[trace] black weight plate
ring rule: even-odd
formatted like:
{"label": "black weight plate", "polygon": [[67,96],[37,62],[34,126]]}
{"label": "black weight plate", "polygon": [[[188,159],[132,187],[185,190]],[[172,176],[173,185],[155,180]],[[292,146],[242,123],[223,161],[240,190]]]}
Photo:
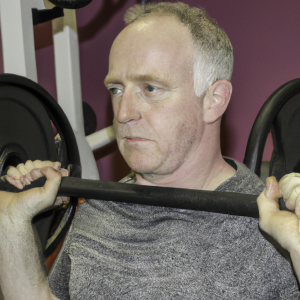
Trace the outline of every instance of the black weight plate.
{"label": "black weight plate", "polygon": [[[7,164],[24,162],[28,159],[34,160],[38,159],[56,161],[58,158],[54,140],[53,132],[50,120],[51,120],[62,138],[63,152],[62,162],[65,168],[68,164],[72,165],[70,176],[81,177],[81,170],[79,153],[75,135],[66,116],[58,104],[48,92],[36,83],[27,78],[13,74],[0,74],[0,165],[1,163],[1,150],[8,149],[12,155],[19,154],[18,158],[14,161],[7,159]],[[53,216],[53,211],[48,211],[38,215],[32,220],[37,230],[44,250],[46,247],[48,234]],[[72,198],[68,210],[70,216],[67,222],[68,227],[73,217],[77,201]],[[61,239],[68,228],[66,225],[53,243],[46,256],[50,254]]]}
{"label": "black weight plate", "polygon": [[[12,151],[2,160],[1,172],[7,165],[16,165],[29,159],[34,160],[38,159],[43,160],[57,161],[57,153],[54,141],[53,131],[48,114],[43,106],[37,96],[26,90],[25,88],[11,85],[1,85],[0,90],[0,155],[6,155],[5,151]],[[35,217],[34,224],[40,237],[41,242],[43,249],[45,247],[53,216],[54,211],[49,211]],[[21,161],[14,158],[21,155]]]}
{"label": "black weight plate", "polygon": [[51,125],[49,117],[39,99],[34,95],[26,90],[26,89],[15,86],[0,86],[0,153],[9,145],[13,143],[19,145],[25,152],[27,156],[27,159],[33,160],[37,159],[55,161],[57,160],[57,153],[54,141],[53,131]]}
{"label": "black weight plate", "polygon": [[[63,143],[65,146],[67,164],[71,164],[73,167],[70,176],[81,177],[81,168],[79,152],[75,136],[70,124],[66,116],[61,108],[58,104],[48,92],[38,84],[27,78],[13,74],[0,74],[0,86],[6,87],[10,86],[19,88],[26,91],[37,98],[49,115],[46,120],[47,121],[49,120],[49,116],[61,136]],[[1,99],[1,93],[0,96]]]}

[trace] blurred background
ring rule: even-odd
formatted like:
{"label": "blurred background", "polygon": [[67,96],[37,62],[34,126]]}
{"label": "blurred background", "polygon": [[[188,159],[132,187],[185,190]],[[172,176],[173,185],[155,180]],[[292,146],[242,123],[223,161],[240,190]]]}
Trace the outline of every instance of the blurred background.
{"label": "blurred background", "polygon": [[[286,82],[300,76],[300,2],[296,0],[253,0],[249,1],[233,0],[182,0],[191,6],[204,7],[211,17],[215,18],[228,35],[233,45],[235,62],[232,80],[233,88],[233,93],[230,105],[223,119],[221,139],[223,155],[231,157],[242,162],[245,152],[248,137],[255,118],[263,103],[273,91]],[[109,94],[103,83],[108,70],[108,59],[109,51],[113,41],[124,26],[123,17],[124,12],[131,6],[142,1],[134,0],[94,0],[90,5],[76,11],[80,44],[80,58],[82,93],[83,101],[87,102],[95,111],[97,118],[97,130],[111,125],[113,116]],[[38,82],[56,99],[56,93],[54,67],[54,58],[51,23],[37,24],[34,29],[38,76]],[[120,179],[128,173],[129,169],[118,151],[116,143],[112,144],[94,153],[97,163],[101,179],[116,181]],[[269,135],[263,160],[270,160],[273,144]],[[0,72],[3,73],[2,56],[0,52]]]}

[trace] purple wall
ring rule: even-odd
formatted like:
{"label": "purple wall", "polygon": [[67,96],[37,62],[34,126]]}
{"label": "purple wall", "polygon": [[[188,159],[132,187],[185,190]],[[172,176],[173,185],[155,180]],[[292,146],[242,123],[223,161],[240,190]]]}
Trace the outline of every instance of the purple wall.
{"label": "purple wall", "polygon": [[[300,4],[298,0],[275,1],[271,0],[254,0],[250,1],[230,0],[185,0],[189,5],[203,6],[212,17],[216,18],[220,25],[224,28],[232,42],[234,50],[235,64],[232,81],[233,85],[233,94],[230,106],[224,117],[222,137],[223,154],[241,161],[243,160],[247,139],[256,115],[263,103],[274,90],[287,81],[299,77],[300,73],[300,45],[299,41],[300,23]],[[89,103],[95,111],[98,119],[98,130],[112,123],[112,111],[108,93],[103,85],[103,81],[108,69],[108,56],[110,47],[114,39],[123,26],[122,16],[125,10],[132,5],[141,2],[134,0],[94,0],[90,5],[77,11],[80,41],[81,76],[83,100]],[[54,71],[53,62],[53,51],[49,29],[46,36],[49,35],[45,43],[45,34],[40,34],[36,28],[36,37],[40,43],[37,47],[37,56],[39,83],[43,86],[55,97]],[[103,159],[105,152],[116,150],[115,144],[97,153],[99,171],[102,180],[117,180],[127,173],[128,169],[119,153],[115,151]],[[269,137],[263,160],[269,160],[272,149],[272,142]]]}

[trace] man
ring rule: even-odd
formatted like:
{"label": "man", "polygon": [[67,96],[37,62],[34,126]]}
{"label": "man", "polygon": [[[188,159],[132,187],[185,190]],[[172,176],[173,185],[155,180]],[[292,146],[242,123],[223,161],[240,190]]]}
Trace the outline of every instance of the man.
{"label": "man", "polygon": [[[300,299],[297,284],[289,264],[259,232],[257,221],[253,219],[211,213],[90,200],[81,205],[61,251],[48,278],[37,258],[38,254],[30,223],[32,216],[53,202],[61,175],[52,168],[41,168],[43,163],[28,163],[8,172],[10,182],[27,184],[43,175],[49,178],[44,188],[28,191],[18,195],[2,194],[2,200],[0,223],[3,230],[1,238],[7,241],[5,245],[0,245],[0,283],[6,299],[17,299],[21,292],[25,299]],[[263,183],[244,166],[232,160],[223,160],[220,151],[220,120],[228,104],[231,94],[232,48],[226,34],[203,10],[189,7],[182,3],[159,3],[147,5],[144,10],[141,6],[134,6],[125,16],[127,26],[116,39],[111,49],[108,74],[104,82],[111,93],[114,113],[114,126],[120,151],[131,168],[135,171],[135,175],[126,179],[127,183],[259,194],[264,188]],[[259,198],[262,228],[276,239],[290,253],[296,272],[299,276],[299,224],[296,214],[278,211],[277,199],[280,195],[276,180],[269,178],[266,189]],[[299,187],[299,176],[294,174],[286,178],[281,184],[281,192],[288,201],[289,205],[298,212]],[[58,165],[49,164],[57,169]]]}

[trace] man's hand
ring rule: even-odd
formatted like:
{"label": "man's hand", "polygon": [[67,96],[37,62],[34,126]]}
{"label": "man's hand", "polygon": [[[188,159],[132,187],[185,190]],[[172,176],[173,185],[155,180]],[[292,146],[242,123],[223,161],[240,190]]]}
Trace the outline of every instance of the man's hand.
{"label": "man's hand", "polygon": [[38,243],[34,235],[34,231],[31,223],[32,217],[42,210],[52,205],[57,194],[61,179],[61,173],[50,166],[37,169],[33,169],[28,173],[19,177],[20,182],[26,179],[20,177],[25,176],[31,180],[35,180],[43,176],[47,178],[44,186],[39,188],[34,188],[17,194],[6,192],[0,192],[0,223],[1,227],[0,236],[1,243],[0,244],[0,286],[5,299],[59,299],[52,295],[49,286],[45,267],[44,258],[38,249]]}
{"label": "man's hand", "polygon": [[34,180],[44,176],[48,179],[43,187],[31,189],[17,194],[13,193],[4,192],[0,192],[0,217],[3,218],[7,217],[13,221],[30,221],[37,213],[50,206],[54,204],[55,199],[60,184],[61,178],[61,173],[51,167],[46,167],[39,169],[34,169],[29,173],[25,176],[30,176]]}
{"label": "man's hand", "polygon": [[[278,184],[274,177],[267,178],[267,188],[262,192],[257,201],[258,203],[260,218],[259,222],[260,228],[266,232],[279,242],[283,248],[289,251],[295,247],[300,247],[299,216],[300,218],[300,174],[292,173],[283,177]],[[291,210],[295,210],[295,213],[286,211],[281,211],[279,208],[279,197],[283,197],[286,203],[286,207]]]}
{"label": "man's hand", "polygon": [[[22,190],[25,185],[30,185],[32,181],[34,181],[43,176],[44,176],[50,176],[52,181],[52,177],[50,172],[46,167],[50,167],[60,173],[63,177],[68,175],[68,171],[64,169],[61,169],[61,165],[60,162],[42,161],[39,160],[33,161],[28,160],[25,164],[20,164],[16,167],[10,166],[7,171],[7,175],[2,177],[2,179],[7,181],[11,184]],[[41,202],[41,205],[44,206],[43,204],[47,203],[50,204],[45,207],[53,205],[59,205],[67,201],[67,197],[58,197],[55,202],[53,201],[44,202],[35,198],[44,196],[40,194],[44,189],[41,189],[31,194],[32,199],[30,200],[30,204],[35,205],[33,210],[33,207],[29,208],[28,203],[25,205],[26,201],[14,202],[13,203],[22,205],[18,212],[22,213],[24,217],[27,210],[26,217],[32,217],[43,209],[37,210],[41,207],[40,205],[36,205],[33,203]],[[9,210],[6,207],[6,212],[11,215],[12,210],[11,204]],[[53,189],[51,193],[55,192],[54,199],[58,189]],[[13,209],[18,209],[18,205],[14,205]],[[46,171],[48,175],[44,175]],[[4,203],[1,203],[3,208]],[[4,212],[3,211],[0,207],[0,211]],[[11,200],[8,201],[11,202]]]}
{"label": "man's hand", "polygon": [[[299,224],[300,216],[300,174],[296,173],[292,173],[283,177],[278,184],[274,177],[267,177],[267,187],[260,195],[257,200],[259,211],[259,224],[260,228],[272,237],[285,249],[289,251],[298,280],[300,283],[300,228]],[[291,210],[295,210],[295,212],[281,211],[279,207],[279,200],[282,196],[285,201],[286,207]]]}
{"label": "man's hand", "polygon": [[7,176],[2,177],[2,178],[18,188],[21,189],[26,185],[30,185],[31,182],[37,179],[37,178],[31,176],[31,171],[35,169],[40,169],[46,167],[51,167],[56,170],[60,170],[62,174],[62,176],[67,176],[68,174],[67,170],[63,169],[61,169],[61,165],[60,162],[43,161],[37,160],[33,161],[29,160],[24,164],[20,164],[16,167],[10,166],[7,171]]}

